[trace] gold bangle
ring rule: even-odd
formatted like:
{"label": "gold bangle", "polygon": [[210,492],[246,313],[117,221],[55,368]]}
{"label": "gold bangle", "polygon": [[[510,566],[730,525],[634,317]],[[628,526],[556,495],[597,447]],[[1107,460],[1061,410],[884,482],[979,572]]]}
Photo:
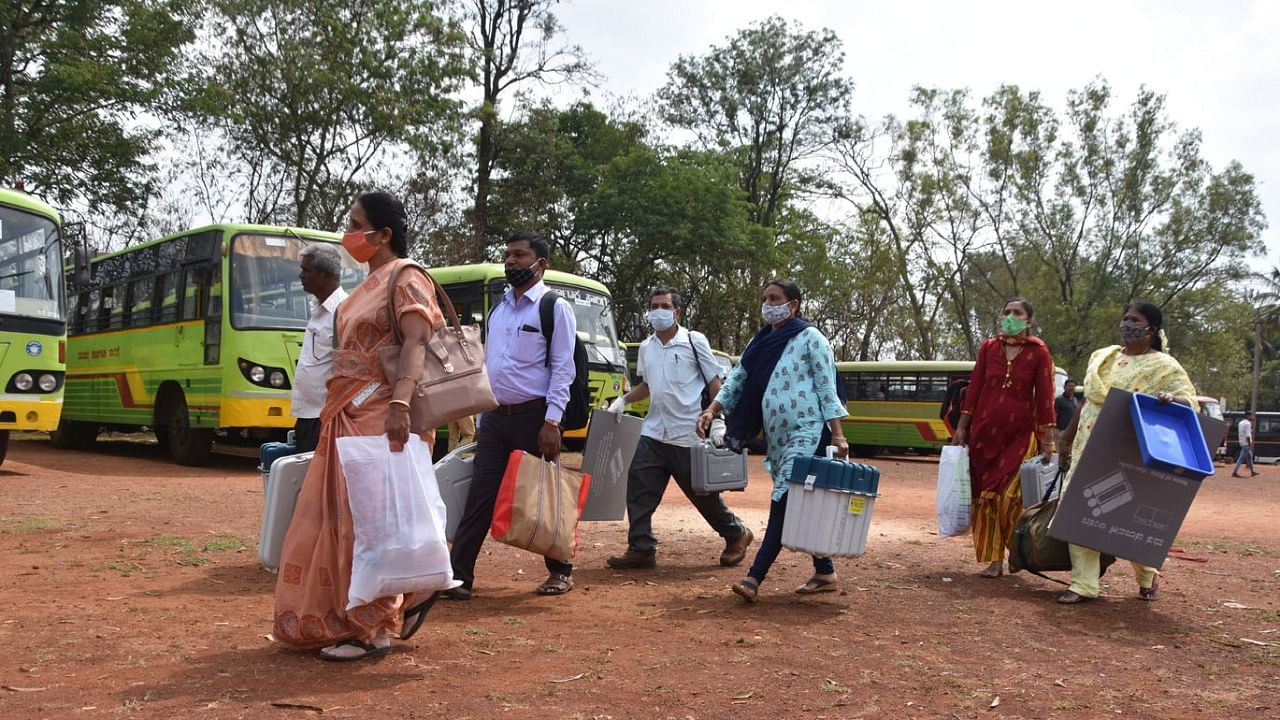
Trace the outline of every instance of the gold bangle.
{"label": "gold bangle", "polygon": [[411,376],[405,375],[401,375],[396,380],[397,383],[403,380],[410,380],[417,383],[417,379]]}
{"label": "gold bangle", "polygon": [[410,410],[411,406],[409,402],[404,400],[397,399],[393,399],[389,401],[389,405],[398,405],[403,406],[406,410]]}

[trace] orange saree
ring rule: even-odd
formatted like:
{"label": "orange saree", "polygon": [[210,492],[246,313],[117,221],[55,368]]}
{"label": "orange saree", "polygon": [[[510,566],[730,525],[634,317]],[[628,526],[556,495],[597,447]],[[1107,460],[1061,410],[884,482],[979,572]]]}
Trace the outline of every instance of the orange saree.
{"label": "orange saree", "polygon": [[[348,504],[347,487],[335,446],[337,437],[383,435],[392,390],[378,357],[378,349],[393,341],[386,283],[395,267],[405,261],[396,260],[371,273],[346,299],[338,312],[334,364],[327,385],[319,444],[310,465],[282,549],[275,594],[274,638],[300,648],[321,648],[350,638],[368,642],[381,630],[398,631],[404,610],[413,604],[413,596],[390,596],[347,610],[355,533]],[[444,325],[431,285],[419,272],[405,271],[397,277],[394,304],[396,318],[416,312],[425,318],[433,331]]]}

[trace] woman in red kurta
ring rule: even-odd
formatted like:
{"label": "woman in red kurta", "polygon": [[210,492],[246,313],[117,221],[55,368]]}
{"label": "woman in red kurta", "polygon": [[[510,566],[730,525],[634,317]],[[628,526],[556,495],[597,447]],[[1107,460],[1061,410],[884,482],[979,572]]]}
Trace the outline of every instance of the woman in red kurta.
{"label": "woman in red kurta", "polygon": [[974,504],[973,513],[974,546],[979,562],[990,563],[981,575],[988,578],[1003,575],[1004,552],[1022,509],[1019,466],[1029,457],[1032,439],[1036,438],[1039,451],[1047,460],[1054,450],[1054,362],[1045,342],[1029,334],[1034,321],[1032,306],[1024,299],[1018,298],[1006,302],[1000,333],[980,345],[953,444],[968,445]]}

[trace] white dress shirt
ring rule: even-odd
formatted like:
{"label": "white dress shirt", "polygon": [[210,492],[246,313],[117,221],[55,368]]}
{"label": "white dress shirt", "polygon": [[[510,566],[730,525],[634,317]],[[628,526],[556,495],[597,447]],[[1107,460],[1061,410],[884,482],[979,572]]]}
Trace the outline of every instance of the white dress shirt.
{"label": "white dress shirt", "polygon": [[347,296],[342,287],[337,287],[322,304],[312,299],[310,316],[304,335],[303,345],[297,361],[291,398],[291,415],[300,418],[319,418],[326,396],[326,383],[333,363],[334,325],[334,313]]}
{"label": "white dress shirt", "polygon": [[1241,420],[1238,425],[1238,443],[1243,446],[1252,446],[1253,442],[1252,424],[1247,418]]}
{"label": "white dress shirt", "polygon": [[715,360],[706,337],[702,334],[679,327],[674,337],[665,345],[656,335],[652,335],[642,342],[638,352],[637,373],[641,375],[649,389],[650,405],[641,430],[642,435],[674,446],[691,447],[702,442],[696,435],[696,421],[702,410],[701,401],[702,392],[708,382],[720,375],[722,368]]}

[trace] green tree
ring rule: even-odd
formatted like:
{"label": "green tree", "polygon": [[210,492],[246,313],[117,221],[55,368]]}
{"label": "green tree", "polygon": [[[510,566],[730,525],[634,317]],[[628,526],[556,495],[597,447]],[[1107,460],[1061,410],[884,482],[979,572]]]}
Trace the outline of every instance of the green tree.
{"label": "green tree", "polygon": [[430,0],[411,0],[402,3],[326,0],[211,0],[213,11],[207,22],[210,37],[218,37],[198,61],[205,70],[191,106],[201,125],[224,135],[231,165],[245,175],[246,202],[252,219],[330,228],[338,226],[354,193],[388,177],[420,155],[425,163],[453,148],[461,131],[458,101],[454,97],[465,76],[465,39],[458,26],[441,15],[441,3]]}
{"label": "green tree", "polygon": [[92,208],[110,208],[122,214],[137,211],[153,189],[148,155],[155,147],[159,132],[137,118],[162,116],[169,111],[180,48],[193,37],[193,0],[7,0],[0,8],[0,184],[11,185],[21,180],[27,188],[63,205],[77,200]]}
{"label": "green tree", "polygon": [[473,262],[484,261],[489,244],[489,196],[492,190],[492,173],[501,153],[495,138],[499,122],[499,102],[514,87],[530,83],[555,84],[592,77],[592,70],[579,46],[557,44],[563,30],[551,9],[557,0],[467,0],[468,37],[482,94],[482,101],[474,114],[479,123],[476,135],[474,201],[471,214],[473,238],[468,257]]}
{"label": "green tree", "polygon": [[733,153],[739,168],[739,182],[751,207],[751,221],[766,227],[773,227],[786,200],[816,180],[803,172],[806,161],[813,160],[833,139],[833,128],[847,115],[853,84],[841,75],[844,61],[842,42],[829,28],[811,33],[776,16],[745,28],[723,45],[700,57],[683,56],[669,69],[667,84],[658,92],[667,122],[694,133],[702,147]]}

